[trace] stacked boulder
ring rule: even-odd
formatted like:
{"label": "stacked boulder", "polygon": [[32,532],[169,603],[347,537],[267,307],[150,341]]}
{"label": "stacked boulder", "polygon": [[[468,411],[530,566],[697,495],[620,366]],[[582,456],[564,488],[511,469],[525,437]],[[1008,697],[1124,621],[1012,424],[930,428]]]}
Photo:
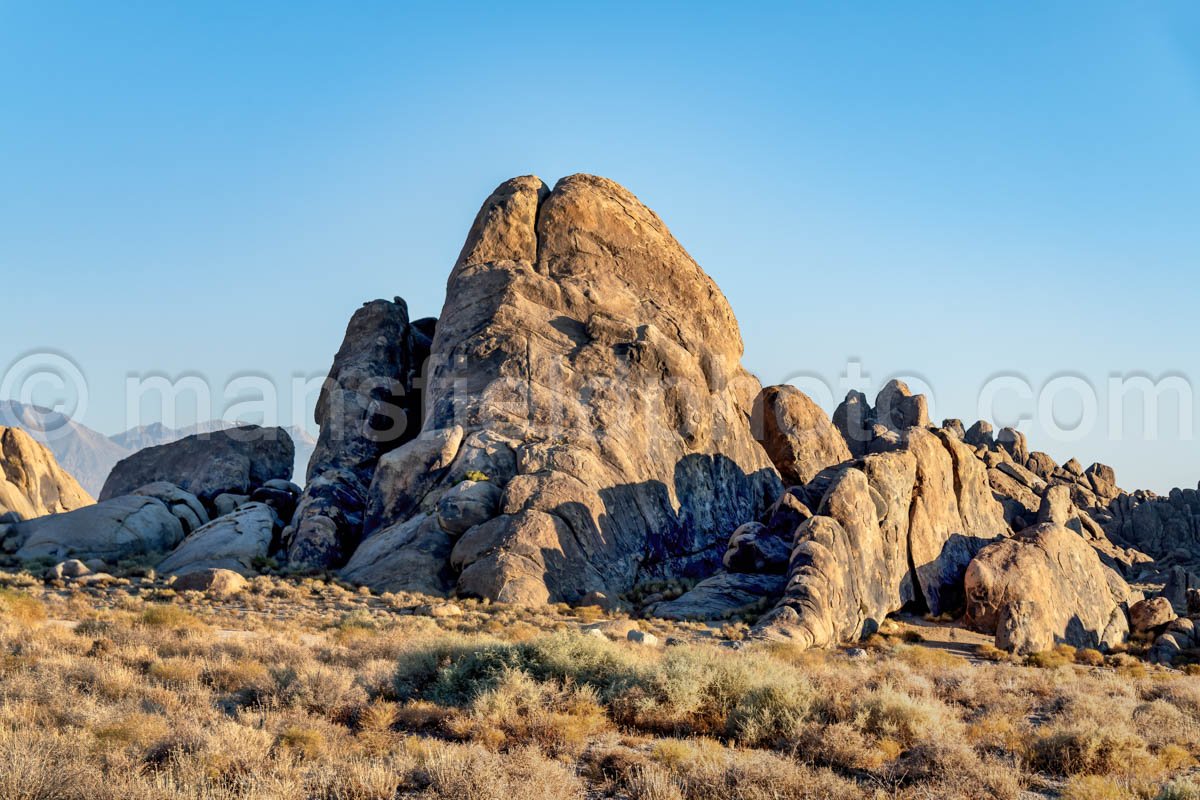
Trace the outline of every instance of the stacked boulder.
{"label": "stacked boulder", "polygon": [[291,516],[301,490],[287,480],[294,455],[292,439],[280,428],[245,427],[195,435],[171,444],[145,449],[117,464],[107,480],[98,503],[73,511],[24,521],[14,526],[22,544],[15,557],[23,561],[85,561],[94,571],[130,558],[159,563],[159,570],[171,575],[218,567],[249,574],[278,548],[280,532]]}
{"label": "stacked boulder", "polygon": [[[925,399],[895,380],[883,388],[872,405],[862,393],[851,392],[830,419],[793,387],[767,387],[755,405],[755,434],[791,486],[763,519],[737,527],[729,541],[723,569],[676,599],[651,604],[645,612],[675,618],[721,618],[768,604],[755,633],[815,647],[855,640],[875,630],[887,615],[904,609],[963,618],[972,628],[994,634],[1004,648],[1025,653],[1061,642],[1104,648],[1123,641],[1129,633],[1128,607],[1141,597],[1127,585],[1121,572],[1146,558],[1112,544],[1081,503],[1094,504],[1095,490],[1110,494],[1104,469],[1074,470],[1060,468],[1044,453],[1031,452],[1020,432],[1004,428],[997,436],[986,422],[966,427],[957,420],[931,425]],[[1072,486],[1079,477],[1089,482],[1087,493]]]}

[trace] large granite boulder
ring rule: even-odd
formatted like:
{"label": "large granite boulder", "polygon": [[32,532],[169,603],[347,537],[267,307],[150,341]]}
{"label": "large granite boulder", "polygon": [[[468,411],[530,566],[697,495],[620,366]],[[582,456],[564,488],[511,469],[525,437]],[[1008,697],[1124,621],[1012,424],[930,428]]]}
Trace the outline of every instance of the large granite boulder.
{"label": "large granite boulder", "polygon": [[823,470],[850,460],[852,456],[842,435],[822,409],[804,393],[791,385],[765,387],[755,401],[752,423],[755,437],[763,447],[778,470],[785,484],[792,486],[806,485]]}
{"label": "large granite boulder", "polygon": [[288,561],[293,566],[324,568],[343,565],[361,539],[368,490],[380,457],[413,438],[421,428],[421,396],[418,379],[430,350],[429,326],[411,324],[406,303],[399,296],[392,301],[376,300],[365,304],[352,317],[319,396],[314,417],[321,430],[307,472],[308,483],[284,539]]}
{"label": "large granite boulder", "polygon": [[[578,175],[565,178],[551,192],[537,177],[516,178],[501,185],[480,210],[451,276],[432,347],[422,436],[381,457],[370,491],[364,540],[345,568],[344,576],[399,588],[428,585],[446,544],[453,545],[453,590],[516,603],[575,602],[594,591],[615,597],[644,579],[708,576],[719,565],[731,530],[758,517],[781,490],[780,480],[747,421],[760,385],[741,367],[742,343],[732,311],[719,290],[672,237],[663,222],[626,190],[603,178]],[[458,482],[485,478],[502,492],[495,516],[460,534],[437,524],[437,506]]]}
{"label": "large granite boulder", "polygon": [[11,427],[0,427],[0,515],[13,514],[27,520],[37,517],[69,511],[89,505],[95,502],[75,479],[59,466],[49,449],[35,440],[22,429]]}
{"label": "large granite boulder", "polygon": [[976,630],[995,634],[1005,607],[1013,602],[1033,602],[1036,614],[1008,612],[1008,617],[1022,618],[1023,624],[1040,626],[1041,631],[1029,631],[1018,637],[1006,629],[1004,641],[1063,642],[1079,647],[1095,647],[1115,644],[1128,627],[1125,605],[1133,596],[1132,590],[1116,572],[1103,564],[1096,550],[1075,532],[1051,523],[1034,525],[1013,537],[986,546],[968,566],[964,580],[966,596],[966,624]]}
{"label": "large granite boulder", "polygon": [[190,436],[175,442],[141,450],[118,463],[105,483],[99,499],[104,500],[131,494],[141,487],[160,481],[170,483],[197,497],[211,510],[216,496],[223,494],[247,495],[270,480],[289,480],[293,469],[294,445],[286,430],[251,425]]}
{"label": "large granite boulder", "polygon": [[27,561],[49,559],[57,562],[69,558],[85,560],[96,558],[113,564],[125,558],[170,551],[184,538],[184,530],[180,522],[165,504],[154,498],[143,496],[124,496],[63,513],[19,523],[13,527],[24,543],[16,554],[17,558]]}
{"label": "large granite boulder", "polygon": [[270,554],[275,535],[279,529],[279,520],[273,509],[263,503],[249,502],[231,514],[219,517],[190,535],[164,559],[158,565],[157,570],[164,575],[181,575],[213,569],[225,569],[245,575],[254,574],[258,562]]}

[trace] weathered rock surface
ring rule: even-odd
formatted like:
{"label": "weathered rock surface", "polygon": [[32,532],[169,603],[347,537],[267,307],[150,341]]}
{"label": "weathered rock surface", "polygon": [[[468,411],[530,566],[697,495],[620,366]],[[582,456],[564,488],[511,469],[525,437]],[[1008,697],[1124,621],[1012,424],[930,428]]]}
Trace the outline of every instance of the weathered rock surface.
{"label": "weathered rock surface", "polygon": [[820,407],[796,387],[785,385],[765,387],[755,401],[752,423],[755,437],[766,451],[787,486],[804,486],[826,468],[851,460],[852,456],[842,435]]}
{"label": "weathered rock surface", "polygon": [[779,605],[764,617],[757,629],[762,636],[792,639],[805,646],[822,646],[858,638],[875,630],[886,615],[914,603],[935,613],[955,612],[963,607],[962,578],[969,562],[988,542],[1009,533],[1001,507],[990,491],[984,465],[953,430],[935,432],[915,426],[903,430],[897,448],[869,455],[834,478],[815,515],[796,529],[787,589]]}
{"label": "weathered rock surface", "polygon": [[210,507],[217,496],[224,493],[247,494],[272,479],[289,479],[293,468],[294,446],[290,437],[282,428],[243,427],[194,435],[170,444],[144,449],[118,463],[105,483],[100,500],[128,495],[149,484],[162,481],[170,483],[197,497]]}
{"label": "weathered rock surface", "polygon": [[57,561],[72,558],[83,560],[99,558],[111,563],[136,555],[167,552],[183,539],[184,533],[181,523],[162,502],[154,498],[141,496],[126,496],[83,507],[76,510],[19,523],[14,528],[25,542],[15,555],[22,560],[52,559]]}
{"label": "weathered rock surface", "polygon": [[367,495],[379,457],[415,437],[421,426],[421,396],[418,379],[428,357],[430,341],[425,331],[410,323],[406,302],[397,297],[393,302],[378,300],[366,304],[353,315],[317,402],[315,417],[321,431],[307,472],[308,483],[290,527],[283,533],[289,562],[295,566],[323,568],[343,565],[362,537]]}
{"label": "weathered rock surface", "polygon": [[250,584],[243,575],[228,569],[210,568],[188,572],[179,576],[171,585],[175,591],[196,591],[203,592],[215,597],[224,598],[237,594],[248,589]]}
{"label": "weathered rock surface", "polygon": [[1124,620],[1125,612],[1121,605],[1131,598],[1131,589],[1117,573],[1103,564],[1095,550],[1074,531],[1048,523],[1036,525],[1010,538],[988,545],[972,560],[965,573],[966,611],[965,622],[975,630],[995,634],[1004,606],[1017,601],[1035,603],[1038,613],[1033,615],[1009,613],[1024,620],[1023,624],[1039,626],[1038,630],[1028,630],[1021,635],[1029,641],[1044,642],[1046,638],[1080,647],[1096,647],[1104,643],[1107,631],[1117,614]]}
{"label": "weathered rock surface", "polygon": [[1143,634],[1166,625],[1175,619],[1176,615],[1170,602],[1165,597],[1155,597],[1141,600],[1133,604],[1129,608],[1130,627],[1133,632]]}
{"label": "weathered rock surface", "polygon": [[48,448],[36,441],[22,429],[10,427],[0,427],[0,515],[12,513],[26,520],[73,510],[91,504],[95,501],[66,471],[61,468]]}
{"label": "weathered rock surface", "polygon": [[733,573],[758,573],[785,574],[789,564],[794,533],[780,535],[763,523],[749,522],[739,527],[731,537],[723,561],[725,568]]}
{"label": "weathered rock surface", "polygon": [[164,575],[180,575],[214,569],[230,570],[245,575],[254,574],[255,561],[269,556],[274,536],[278,532],[279,521],[273,510],[265,504],[251,502],[231,514],[215,519],[189,536],[158,565],[157,570]]}
{"label": "weathered rock surface", "polygon": [[1040,602],[1032,600],[1013,600],[1004,604],[998,612],[995,634],[995,646],[1002,650],[1022,655],[1049,651],[1054,645],[1054,621],[1049,616],[1048,609]]}
{"label": "weathered rock surface", "polygon": [[[760,386],[740,365],[742,344],[732,312],[718,289],[671,236],[661,221],[623,188],[602,178],[579,175],[563,179],[551,193],[536,177],[517,178],[504,184],[484,203],[451,276],[432,347],[423,434],[381,458],[370,490],[365,538],[343,572],[346,578],[399,589],[442,582],[443,574],[430,569],[452,548],[456,591],[511,602],[577,601],[595,591],[615,597],[642,579],[670,576],[704,577],[719,565],[731,530],[760,516],[782,488],[776,472],[749,430],[748,417]],[[460,534],[441,529],[436,508],[449,489],[478,472],[503,492],[496,516]]]}
{"label": "weathered rock surface", "polygon": [[171,483],[160,481],[135,489],[130,495],[151,497],[160,500],[179,519],[184,531],[185,535],[192,533],[210,521],[209,513],[196,496]]}
{"label": "weathered rock surface", "polygon": [[673,600],[656,603],[646,609],[647,613],[660,618],[679,620],[708,620],[727,619],[743,614],[760,611],[764,603],[774,603],[783,592],[786,580],[782,574],[757,574],[721,572],[703,580],[687,592]]}

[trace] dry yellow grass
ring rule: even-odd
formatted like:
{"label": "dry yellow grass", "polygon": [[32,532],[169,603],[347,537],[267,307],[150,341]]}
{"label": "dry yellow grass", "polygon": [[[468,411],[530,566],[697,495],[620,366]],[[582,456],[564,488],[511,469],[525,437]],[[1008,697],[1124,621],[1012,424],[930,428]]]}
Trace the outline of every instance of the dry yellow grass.
{"label": "dry yellow grass", "polygon": [[259,578],[243,596],[221,604],[196,593],[172,597],[151,581],[87,592],[42,587],[17,576],[1,576],[0,616],[0,798],[19,800],[211,800],[578,799],[762,800],[1023,797],[1200,800],[1195,779],[1200,751],[1200,678],[1146,666],[1134,658],[1060,649],[1032,660],[1040,669],[1004,659],[977,663],[923,645],[918,637],[892,633],[864,658],[746,640],[744,627],[639,623],[686,643],[670,647],[646,647],[581,633],[582,625],[601,619],[597,610],[523,609],[463,600],[463,615],[436,619],[412,613],[430,598],[396,595],[379,597],[320,580]]}

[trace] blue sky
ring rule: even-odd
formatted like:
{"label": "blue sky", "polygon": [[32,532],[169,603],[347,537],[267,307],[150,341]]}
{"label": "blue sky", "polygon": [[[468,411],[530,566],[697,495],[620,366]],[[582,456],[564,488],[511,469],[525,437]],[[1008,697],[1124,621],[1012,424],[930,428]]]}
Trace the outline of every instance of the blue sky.
{"label": "blue sky", "polygon": [[[233,375],[259,371],[280,382],[327,368],[351,313],[364,300],[401,294],[417,317],[439,313],[447,274],[478,205],[501,179],[533,171],[548,181],[582,170],[618,179],[654,208],[729,297],[742,325],[747,365],[769,384],[807,373],[835,383],[850,359],[862,364],[870,391],[894,374],[919,376],[933,388],[936,415],[975,418],[979,390],[996,373],[1022,374],[1035,389],[1068,372],[1102,389],[1111,374],[1180,375],[1195,383],[1200,325],[1200,9],[1194,3],[1042,3],[598,4],[193,3],[0,2],[0,269],[5,300],[0,369],[35,350],[63,352],[82,368],[90,388],[83,422],[111,434],[124,427],[127,373],[201,374],[220,386]],[[1165,489],[1200,479],[1198,449],[1173,420],[1150,442],[1137,431],[1113,438],[1101,423],[1076,442],[1050,435],[1036,417],[1027,423],[1032,443],[1058,457],[1112,463],[1122,485]]]}

